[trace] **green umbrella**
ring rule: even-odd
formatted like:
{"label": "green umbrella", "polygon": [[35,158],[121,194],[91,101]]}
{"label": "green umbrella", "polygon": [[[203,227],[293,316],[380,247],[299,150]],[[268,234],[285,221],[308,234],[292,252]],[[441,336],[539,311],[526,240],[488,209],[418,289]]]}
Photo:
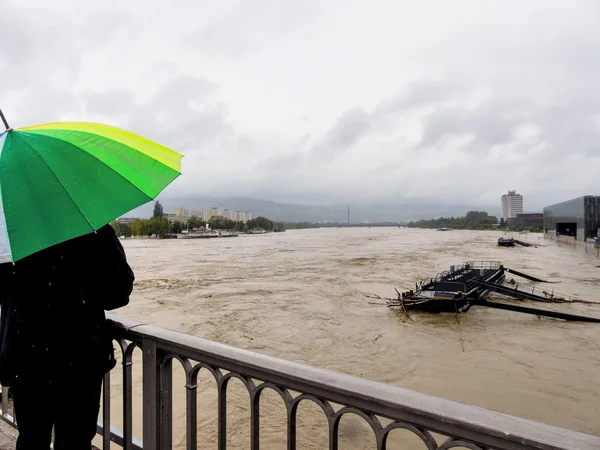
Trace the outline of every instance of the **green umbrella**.
{"label": "green umbrella", "polygon": [[0,134],[0,262],[16,261],[40,250],[70,239],[95,231],[121,215],[153,199],[180,174],[182,154],[130,132],[102,124],[77,122],[52,123],[12,130],[0,110],[0,117],[7,130]]}

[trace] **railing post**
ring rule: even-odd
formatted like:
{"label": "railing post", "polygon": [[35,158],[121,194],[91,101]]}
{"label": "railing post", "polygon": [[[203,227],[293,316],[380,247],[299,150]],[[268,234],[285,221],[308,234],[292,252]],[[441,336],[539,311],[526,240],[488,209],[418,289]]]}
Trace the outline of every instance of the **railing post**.
{"label": "railing post", "polygon": [[102,421],[103,437],[103,450],[110,450],[111,444],[111,428],[110,411],[111,407],[110,380],[110,371],[104,375],[103,382],[102,390],[103,394],[103,417]]}
{"label": "railing post", "polygon": [[159,427],[160,441],[161,443],[160,450],[170,450],[172,447],[172,413],[173,409],[172,400],[172,359],[169,359],[159,366],[159,373],[160,377],[159,381],[160,387],[160,408]]}
{"label": "railing post", "polygon": [[132,442],[133,438],[132,427],[132,367],[133,349],[136,347],[134,343],[128,345],[125,341],[122,346],[123,352],[123,358],[122,362],[123,370],[122,374],[123,378],[123,450],[132,450]]}
{"label": "railing post", "polygon": [[156,341],[145,337],[142,344],[143,352],[143,434],[144,450],[169,450],[172,446],[172,363],[170,359],[164,362]]}
{"label": "railing post", "polygon": [[144,450],[159,450],[160,446],[160,435],[159,431],[160,419],[159,400],[160,396],[158,351],[156,341],[149,338],[144,338],[142,343],[143,353],[143,440]]}
{"label": "railing post", "polygon": [[188,373],[189,378],[186,383],[186,418],[187,450],[197,450],[197,385],[196,376],[191,377]]}

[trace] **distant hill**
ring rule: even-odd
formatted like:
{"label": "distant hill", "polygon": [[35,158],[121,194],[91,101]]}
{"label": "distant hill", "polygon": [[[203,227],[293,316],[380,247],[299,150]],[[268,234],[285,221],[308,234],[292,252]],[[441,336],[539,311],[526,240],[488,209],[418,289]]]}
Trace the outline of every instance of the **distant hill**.
{"label": "distant hill", "polygon": [[[481,210],[486,211],[492,215],[498,215],[497,208],[468,205],[460,205],[438,204],[428,201],[401,201],[397,203],[386,203],[310,205],[277,202],[253,198],[239,197],[217,197],[190,196],[183,197],[159,199],[163,205],[165,212],[172,212],[178,207],[184,207],[188,209],[205,209],[213,207],[219,207],[251,212],[256,215],[261,215],[276,221],[343,222],[347,222],[347,208],[350,207],[350,222],[396,222],[443,217],[464,216],[469,210]],[[149,217],[152,213],[152,202],[127,214],[128,217]]]}

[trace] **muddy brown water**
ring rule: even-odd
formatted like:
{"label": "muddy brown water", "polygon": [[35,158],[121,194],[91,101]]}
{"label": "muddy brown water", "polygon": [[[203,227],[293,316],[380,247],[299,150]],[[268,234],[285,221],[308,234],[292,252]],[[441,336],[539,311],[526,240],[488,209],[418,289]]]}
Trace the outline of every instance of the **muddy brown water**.
{"label": "muddy brown water", "polygon": [[[305,230],[225,239],[197,240],[127,240],[123,242],[137,279],[130,305],[118,311],[118,315],[251,350],[390,384],[558,426],[600,435],[600,325],[555,321],[517,313],[475,307],[461,316],[413,314],[411,321],[392,312],[379,300],[366,297],[365,293],[394,297],[394,289],[410,289],[416,281],[468,260],[498,260],[510,267],[556,282],[552,287],[561,293],[600,302],[600,259],[574,246],[558,245],[536,233],[524,238],[538,247],[496,247],[500,232],[414,230],[397,228],[354,228]],[[228,448],[249,448],[249,397],[240,382],[232,381],[228,399]],[[278,394],[266,392],[261,403],[261,448],[286,448],[286,414]],[[199,379],[198,440],[201,448],[216,448],[217,422],[217,395],[214,381],[206,374]],[[316,405],[302,404],[299,413],[298,448],[319,449],[327,447],[327,423]],[[341,420],[340,448],[371,448],[375,441],[362,419],[352,416]],[[174,365],[174,447],[185,448],[185,391],[181,368]],[[134,432],[141,438],[141,352],[136,350],[134,369]],[[121,389],[119,365],[112,376],[113,424],[120,428]],[[392,437],[389,448],[425,448],[413,437],[398,430]],[[600,305],[555,305],[561,310],[600,317]]]}

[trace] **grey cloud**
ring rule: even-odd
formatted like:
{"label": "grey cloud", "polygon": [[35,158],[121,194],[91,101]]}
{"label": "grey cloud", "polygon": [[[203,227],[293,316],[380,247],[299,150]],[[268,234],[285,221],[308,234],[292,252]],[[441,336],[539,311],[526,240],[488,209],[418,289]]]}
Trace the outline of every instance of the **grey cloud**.
{"label": "grey cloud", "polygon": [[254,0],[250,2],[239,2],[235,4],[225,13],[203,26],[194,33],[186,38],[185,42],[196,50],[213,55],[220,59],[224,57],[242,57],[263,48],[268,48],[273,45],[285,35],[313,16],[317,8],[317,3],[312,0],[297,2],[283,2],[276,0]]}
{"label": "grey cloud", "polygon": [[294,146],[296,148],[302,148],[308,144],[312,138],[312,135],[309,133],[304,133],[298,140]]}
{"label": "grey cloud", "polygon": [[0,70],[3,88],[21,88],[34,89],[38,86],[64,85],[75,81],[83,57],[98,48],[109,44],[118,35],[118,31],[126,26],[127,22],[125,13],[116,14],[103,11],[83,14],[77,14],[75,9],[68,15],[61,14],[55,9],[26,8],[18,3],[4,5],[0,17],[0,27],[3,33],[3,41],[0,47]]}
{"label": "grey cloud", "polygon": [[469,86],[456,80],[441,80],[421,79],[410,84],[404,89],[389,100],[382,101],[372,114],[376,117],[378,116],[383,117],[390,115],[402,113],[412,108],[427,106],[432,104],[439,105],[446,101],[454,99],[469,92]]}
{"label": "grey cloud", "polygon": [[333,126],[328,131],[325,136],[311,147],[309,153],[305,155],[303,148],[309,141],[312,136],[308,133],[304,134],[296,144],[291,148],[295,151],[290,155],[278,156],[272,159],[272,163],[275,168],[282,169],[287,165],[297,167],[300,160],[307,162],[309,157],[312,161],[325,160],[332,160],[342,154],[367,135],[371,127],[370,122],[370,116],[363,108],[352,108],[341,115]]}
{"label": "grey cloud", "polygon": [[125,112],[135,108],[135,100],[131,91],[123,88],[119,89],[116,89],[105,92],[87,92],[84,97],[86,111],[91,113],[108,114],[113,114],[117,111]]}
{"label": "grey cloud", "polygon": [[337,121],[331,130],[327,133],[326,140],[327,147],[335,147],[342,148],[349,147],[363,137],[370,130],[370,118],[366,111],[360,108],[354,108],[344,113]]}
{"label": "grey cloud", "polygon": [[206,78],[201,76],[197,76],[183,75],[170,79],[161,86],[152,101],[156,105],[176,103],[180,106],[189,105],[193,103],[200,104],[212,98],[216,91],[217,86]]}
{"label": "grey cloud", "polygon": [[125,115],[124,121],[131,130],[184,153],[190,153],[201,149],[218,137],[227,136],[232,133],[232,128],[227,119],[228,112],[226,106],[215,98],[216,85],[205,78],[184,75],[169,80],[162,84],[148,101],[137,101],[131,91],[115,90],[104,92],[87,92],[83,96],[86,111],[113,116]]}
{"label": "grey cloud", "polygon": [[440,109],[427,116],[424,122],[425,130],[421,142],[421,147],[430,147],[451,136],[462,135],[472,135],[475,140],[472,146],[480,150],[485,150],[495,145],[500,145],[511,141],[513,134],[522,121],[515,117],[506,117],[503,110],[494,108],[493,104],[486,103],[481,107],[473,109],[468,109],[463,106],[458,106]]}
{"label": "grey cloud", "polygon": [[47,87],[46,88],[30,90],[20,100],[17,108],[4,109],[3,111],[10,125],[16,128],[23,126],[27,126],[63,120],[74,120],[81,116],[81,102],[68,90],[59,88]]}
{"label": "grey cloud", "polygon": [[[424,130],[421,147],[433,147],[446,137],[461,135],[471,135],[475,140],[469,145],[470,150],[480,154],[486,154],[493,146],[507,144],[517,145],[519,139],[514,135],[521,126],[532,125],[538,127],[545,145],[544,154],[552,158],[568,152],[589,155],[597,154],[600,149],[600,130],[597,125],[597,118],[600,111],[600,96],[591,92],[584,100],[567,91],[550,107],[531,102],[527,104],[521,99],[515,99],[511,102],[494,98],[474,109],[461,106],[437,110],[424,119]],[[531,144],[521,143],[526,146]]]}

